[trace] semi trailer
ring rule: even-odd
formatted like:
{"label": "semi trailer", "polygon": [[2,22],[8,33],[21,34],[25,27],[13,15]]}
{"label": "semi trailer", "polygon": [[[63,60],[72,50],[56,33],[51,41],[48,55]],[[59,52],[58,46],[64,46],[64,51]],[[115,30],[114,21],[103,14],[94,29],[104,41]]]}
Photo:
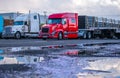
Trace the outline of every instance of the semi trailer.
{"label": "semi trailer", "polygon": [[76,13],[58,13],[54,14],[51,14],[48,18],[47,24],[43,25],[40,32],[39,33],[39,37],[43,39],[52,38],[62,39],[67,38],[85,38],[83,39],[90,38],[88,39],[93,38],[99,37],[102,38],[120,38],[120,21],[118,20],[103,18],[102,17],[100,18],[93,16],[88,16],[86,15],[82,16],[78,16],[78,14]]}
{"label": "semi trailer", "polygon": [[4,20],[2,16],[0,16],[0,37],[1,37],[3,30]]}
{"label": "semi trailer", "polygon": [[29,13],[27,14],[22,14],[17,17],[16,18],[14,21],[13,25],[7,26],[5,27],[3,33],[2,32],[2,37],[5,38],[13,37],[17,39],[20,39],[22,37],[38,37],[38,34],[40,30],[40,15],[37,13]]}

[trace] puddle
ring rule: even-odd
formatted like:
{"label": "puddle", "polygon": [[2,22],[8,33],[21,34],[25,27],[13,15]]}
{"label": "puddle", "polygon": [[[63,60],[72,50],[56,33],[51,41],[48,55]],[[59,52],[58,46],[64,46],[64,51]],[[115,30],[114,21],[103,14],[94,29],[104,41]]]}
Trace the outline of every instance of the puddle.
{"label": "puddle", "polygon": [[[78,78],[116,78],[120,77],[120,58],[114,58],[102,57],[98,57],[100,58],[95,58],[97,59],[93,62],[88,62],[88,66],[87,66],[84,68],[83,69],[85,70],[77,74]],[[89,59],[91,59],[90,57]]]}
{"label": "puddle", "polygon": [[[0,75],[3,74],[4,74],[8,77],[12,76],[19,78],[21,77],[28,78],[28,76],[31,77],[40,78],[38,77],[47,78],[66,78],[99,78],[118,78],[120,73],[120,58],[116,58],[100,57],[76,57],[60,56],[59,55],[57,59],[52,58],[48,60],[46,60],[42,57],[38,57],[28,56],[30,57],[26,56],[28,57],[4,57],[4,58],[0,60],[0,73],[2,69],[2,73]],[[31,67],[32,69],[29,68]],[[12,72],[15,71],[17,72]],[[0,77],[2,77],[1,75]]]}
{"label": "puddle", "polygon": [[[68,48],[58,47],[54,48],[48,47],[44,47],[44,49],[40,47],[21,47],[1,48],[0,53],[0,78],[23,78],[29,78],[27,77],[34,78],[119,78],[120,76],[120,57],[119,59],[120,53],[120,45],[118,44],[113,44],[108,45],[95,45],[85,46],[81,48],[80,46],[76,46]],[[110,57],[113,56],[115,57]]]}
{"label": "puddle", "polygon": [[[115,78],[119,77],[120,71],[120,58],[116,57],[111,58],[109,57],[76,57],[62,56],[58,55],[60,56],[55,56],[58,58],[47,58],[47,56],[45,57],[30,56],[18,57],[0,57],[1,58],[0,63],[0,70],[1,74],[6,76],[10,78],[14,77],[12,76],[19,78],[21,77],[28,78],[29,75],[29,77],[40,78],[38,77],[47,78],[67,78],[101,78]],[[1,76],[0,76],[0,77],[4,78]],[[10,77],[11,76],[13,77]]]}
{"label": "puddle", "polygon": [[[45,59],[44,57],[30,56],[18,56],[10,57],[6,57],[0,56],[0,65],[5,64],[33,64],[39,62],[46,60]],[[47,57],[46,56],[46,58],[47,58]]]}

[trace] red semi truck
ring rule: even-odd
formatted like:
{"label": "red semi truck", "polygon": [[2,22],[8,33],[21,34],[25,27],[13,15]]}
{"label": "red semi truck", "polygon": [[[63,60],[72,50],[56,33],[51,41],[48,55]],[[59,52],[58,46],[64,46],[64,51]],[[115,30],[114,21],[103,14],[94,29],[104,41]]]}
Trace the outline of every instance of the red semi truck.
{"label": "red semi truck", "polygon": [[93,16],[78,16],[78,14],[76,13],[55,13],[57,14],[53,14],[48,17],[48,19],[47,24],[43,25],[40,32],[39,33],[39,37],[43,39],[52,38],[56,38],[60,39],[67,38],[90,38],[88,39],[98,37],[104,38],[108,37],[109,38],[120,38],[120,21],[116,20],[109,19],[105,18],[100,18]]}
{"label": "red semi truck", "polygon": [[67,38],[77,38],[78,36],[78,14],[76,13],[60,13],[56,14],[53,14],[49,16],[48,20],[46,25],[42,26],[41,30],[39,34],[39,37],[44,39],[49,38],[56,38],[60,39]]}

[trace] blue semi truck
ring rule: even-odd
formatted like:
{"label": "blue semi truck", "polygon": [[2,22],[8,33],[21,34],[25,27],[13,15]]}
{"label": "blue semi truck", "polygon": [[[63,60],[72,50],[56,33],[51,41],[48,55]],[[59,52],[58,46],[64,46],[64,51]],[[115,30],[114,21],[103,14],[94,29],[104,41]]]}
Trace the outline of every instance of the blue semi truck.
{"label": "blue semi truck", "polygon": [[4,24],[4,20],[2,16],[0,16],[0,38],[2,35]]}

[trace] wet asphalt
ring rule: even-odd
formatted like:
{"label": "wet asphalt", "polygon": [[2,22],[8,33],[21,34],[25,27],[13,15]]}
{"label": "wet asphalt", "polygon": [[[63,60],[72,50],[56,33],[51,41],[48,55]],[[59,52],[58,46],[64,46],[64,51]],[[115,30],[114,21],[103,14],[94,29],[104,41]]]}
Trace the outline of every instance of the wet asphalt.
{"label": "wet asphalt", "polygon": [[64,40],[50,39],[45,40],[39,39],[18,39],[20,40],[14,39],[0,39],[0,47],[15,47],[30,46],[40,46],[55,45],[61,45],[76,44],[91,44],[95,43],[93,44],[100,43],[120,43],[120,39],[68,39]]}
{"label": "wet asphalt", "polygon": [[[120,40],[118,39],[74,39],[64,40],[50,39],[46,40],[38,39],[18,39],[20,40],[12,39],[0,39],[0,78],[120,78]],[[58,45],[60,46],[55,46]]]}

